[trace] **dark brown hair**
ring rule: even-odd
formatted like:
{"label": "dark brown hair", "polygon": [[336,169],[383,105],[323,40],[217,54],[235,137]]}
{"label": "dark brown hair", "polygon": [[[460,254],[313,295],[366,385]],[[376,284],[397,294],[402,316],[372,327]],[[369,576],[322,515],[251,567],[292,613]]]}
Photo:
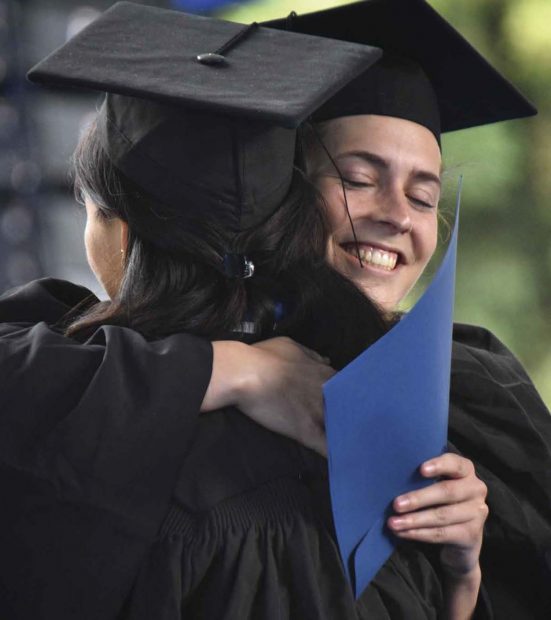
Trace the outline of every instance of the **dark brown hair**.
{"label": "dark brown hair", "polygon": [[[383,333],[386,325],[377,310],[354,285],[331,268],[325,261],[327,226],[314,189],[297,167],[287,198],[267,220],[250,230],[230,235],[214,220],[207,218],[190,223],[177,208],[155,202],[111,164],[99,141],[96,128],[94,124],[80,141],[73,158],[75,192],[89,196],[104,218],[119,218],[128,223],[129,235],[123,279],[118,293],[112,300],[95,304],[73,319],[66,329],[67,335],[83,340],[101,325],[112,324],[130,327],[152,340],[183,331],[213,339],[234,337],[242,320],[254,327],[254,340],[285,333],[331,357],[334,363],[345,363]],[[249,279],[229,278],[220,267],[225,251],[246,254],[255,264],[255,275]],[[276,316],[283,303],[284,317]]]}

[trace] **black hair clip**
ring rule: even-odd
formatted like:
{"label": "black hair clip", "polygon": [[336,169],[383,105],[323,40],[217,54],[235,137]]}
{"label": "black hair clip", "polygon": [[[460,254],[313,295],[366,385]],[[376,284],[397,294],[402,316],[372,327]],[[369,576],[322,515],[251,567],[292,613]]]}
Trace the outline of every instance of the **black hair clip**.
{"label": "black hair clip", "polygon": [[253,276],[255,268],[253,262],[247,258],[247,255],[239,254],[225,253],[223,261],[223,268],[224,272],[228,277],[233,278],[246,279]]}
{"label": "black hair clip", "polygon": [[236,35],[235,35],[219,48],[213,52],[199,54],[196,58],[201,64],[210,65],[224,65],[228,63],[224,54],[246,37],[255,29],[259,26],[257,22],[252,22],[251,24],[238,31]]}

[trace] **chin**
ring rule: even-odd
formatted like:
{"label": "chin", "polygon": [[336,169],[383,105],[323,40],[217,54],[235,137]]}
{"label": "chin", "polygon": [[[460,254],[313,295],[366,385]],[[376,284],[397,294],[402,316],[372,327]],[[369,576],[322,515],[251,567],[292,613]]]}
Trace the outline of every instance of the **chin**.
{"label": "chin", "polygon": [[390,291],[385,291],[377,287],[370,286],[369,282],[363,282],[355,280],[355,283],[369,299],[373,301],[379,308],[381,310],[386,313],[392,313],[396,311],[400,303],[406,295],[400,296]]}

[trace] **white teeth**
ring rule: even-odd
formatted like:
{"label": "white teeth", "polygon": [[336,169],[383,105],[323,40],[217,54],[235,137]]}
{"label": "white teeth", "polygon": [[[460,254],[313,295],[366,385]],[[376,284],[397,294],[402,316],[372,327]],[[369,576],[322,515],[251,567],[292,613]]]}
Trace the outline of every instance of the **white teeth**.
{"label": "white teeth", "polygon": [[395,267],[398,259],[398,254],[367,246],[361,246],[357,251],[355,244],[347,244],[344,248],[347,252],[355,256],[359,253],[360,257],[363,262],[381,267],[388,271],[392,271]]}

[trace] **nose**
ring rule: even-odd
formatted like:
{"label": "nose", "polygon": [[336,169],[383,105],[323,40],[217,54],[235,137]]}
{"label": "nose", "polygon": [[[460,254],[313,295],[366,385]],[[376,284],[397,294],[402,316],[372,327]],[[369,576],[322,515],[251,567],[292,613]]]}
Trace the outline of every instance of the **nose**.
{"label": "nose", "polygon": [[373,214],[373,218],[379,223],[389,227],[394,232],[401,234],[406,233],[411,231],[413,224],[411,217],[411,206],[404,192],[397,187],[392,187],[386,186],[377,194],[376,201],[376,208]]}

